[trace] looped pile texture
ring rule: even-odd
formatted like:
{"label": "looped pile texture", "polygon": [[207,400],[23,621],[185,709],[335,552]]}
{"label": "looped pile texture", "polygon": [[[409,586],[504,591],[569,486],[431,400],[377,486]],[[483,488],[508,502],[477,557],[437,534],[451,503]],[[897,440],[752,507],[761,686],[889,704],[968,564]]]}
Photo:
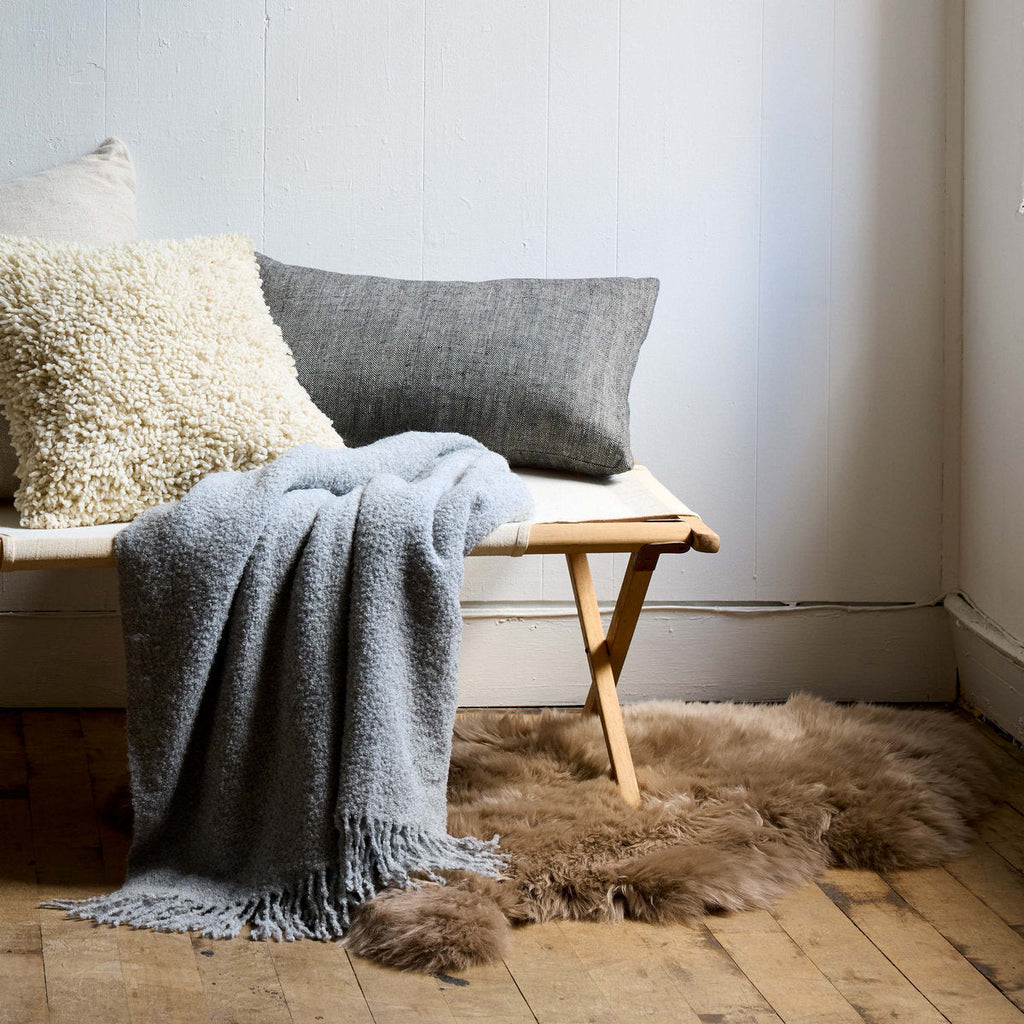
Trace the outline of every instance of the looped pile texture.
{"label": "looped pile texture", "polygon": [[265,304],[252,246],[238,235],[175,241],[141,242],[95,247],[25,239],[0,238],[0,402],[11,426],[21,484],[14,498],[24,526],[58,528],[130,520],[152,506],[182,497],[200,478],[217,470],[254,468],[303,443],[339,449],[344,443],[298,383],[293,359]]}

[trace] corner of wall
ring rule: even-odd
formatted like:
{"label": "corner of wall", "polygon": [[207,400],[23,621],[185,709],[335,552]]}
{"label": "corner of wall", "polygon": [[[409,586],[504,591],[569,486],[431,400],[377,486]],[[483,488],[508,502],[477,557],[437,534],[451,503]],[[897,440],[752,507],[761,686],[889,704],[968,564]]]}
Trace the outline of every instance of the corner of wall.
{"label": "corner of wall", "polygon": [[945,14],[946,48],[945,143],[945,219],[944,356],[942,514],[941,568],[940,582],[942,594],[952,594],[959,590],[961,470],[961,424],[963,339],[964,169],[964,62],[965,0],[946,0]]}

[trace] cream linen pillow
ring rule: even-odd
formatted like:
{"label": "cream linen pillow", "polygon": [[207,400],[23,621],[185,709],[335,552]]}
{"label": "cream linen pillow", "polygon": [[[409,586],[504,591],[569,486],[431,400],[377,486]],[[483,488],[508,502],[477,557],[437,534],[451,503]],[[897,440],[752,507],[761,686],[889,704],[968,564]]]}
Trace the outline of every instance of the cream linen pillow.
{"label": "cream linen pillow", "polygon": [[[133,240],[136,235],[136,180],[129,152],[120,139],[108,138],[93,152],[59,167],[0,184],[0,235],[27,236],[87,244],[107,244]],[[17,461],[11,444],[6,420],[0,414],[0,499],[12,497],[17,486],[16,469]]]}
{"label": "cream linen pillow", "polygon": [[26,239],[0,238],[0,397],[24,475],[14,500],[24,526],[58,528],[130,520],[151,506],[181,497],[198,479],[215,470],[255,468],[300,443],[343,448],[343,442],[297,382],[294,362],[264,302],[252,246],[241,236],[217,237],[93,247]]}

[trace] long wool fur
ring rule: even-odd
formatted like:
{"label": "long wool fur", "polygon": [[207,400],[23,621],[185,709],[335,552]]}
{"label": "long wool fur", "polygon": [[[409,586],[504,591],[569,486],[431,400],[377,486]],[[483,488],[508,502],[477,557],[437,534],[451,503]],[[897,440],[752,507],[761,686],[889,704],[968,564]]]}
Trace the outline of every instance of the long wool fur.
{"label": "long wool fur", "polygon": [[713,911],[760,908],[831,866],[891,870],[936,864],[963,854],[974,835],[972,824],[990,807],[996,782],[978,740],[965,724],[947,712],[835,705],[801,694],[778,706],[657,702],[626,709],[626,724],[642,794],[640,809],[627,807],[607,773],[607,754],[597,718],[564,712],[467,715],[457,722],[449,782],[449,832],[488,838],[497,833],[511,863],[502,881],[453,872],[445,886],[425,882],[418,889],[384,892],[358,909],[345,942],[351,951],[396,967],[430,972],[458,970],[503,956],[510,925],[555,919],[687,922]]}

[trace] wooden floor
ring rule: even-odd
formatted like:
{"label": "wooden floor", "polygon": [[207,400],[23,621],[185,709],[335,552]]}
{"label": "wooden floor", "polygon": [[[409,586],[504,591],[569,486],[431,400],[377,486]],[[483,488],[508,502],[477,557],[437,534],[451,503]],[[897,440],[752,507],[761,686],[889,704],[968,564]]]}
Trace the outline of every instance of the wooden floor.
{"label": "wooden floor", "polygon": [[719,916],[693,928],[555,923],[516,930],[511,955],[502,963],[469,971],[459,978],[404,975],[349,956],[336,944],[212,941],[193,936],[96,927],[35,906],[42,896],[87,896],[119,883],[128,842],[111,817],[111,799],[127,780],[122,713],[106,711],[0,712],[0,1021],[24,1024],[46,1020],[71,1024],[322,1022],[326,1024],[433,1022],[662,1022],[827,1024],[900,1021],[987,1024],[1024,1020],[1024,763],[1007,744],[985,730],[1004,772],[1007,802],[992,815],[970,856],[939,868],[882,877],[872,873],[835,871],[787,897],[772,911]]}

